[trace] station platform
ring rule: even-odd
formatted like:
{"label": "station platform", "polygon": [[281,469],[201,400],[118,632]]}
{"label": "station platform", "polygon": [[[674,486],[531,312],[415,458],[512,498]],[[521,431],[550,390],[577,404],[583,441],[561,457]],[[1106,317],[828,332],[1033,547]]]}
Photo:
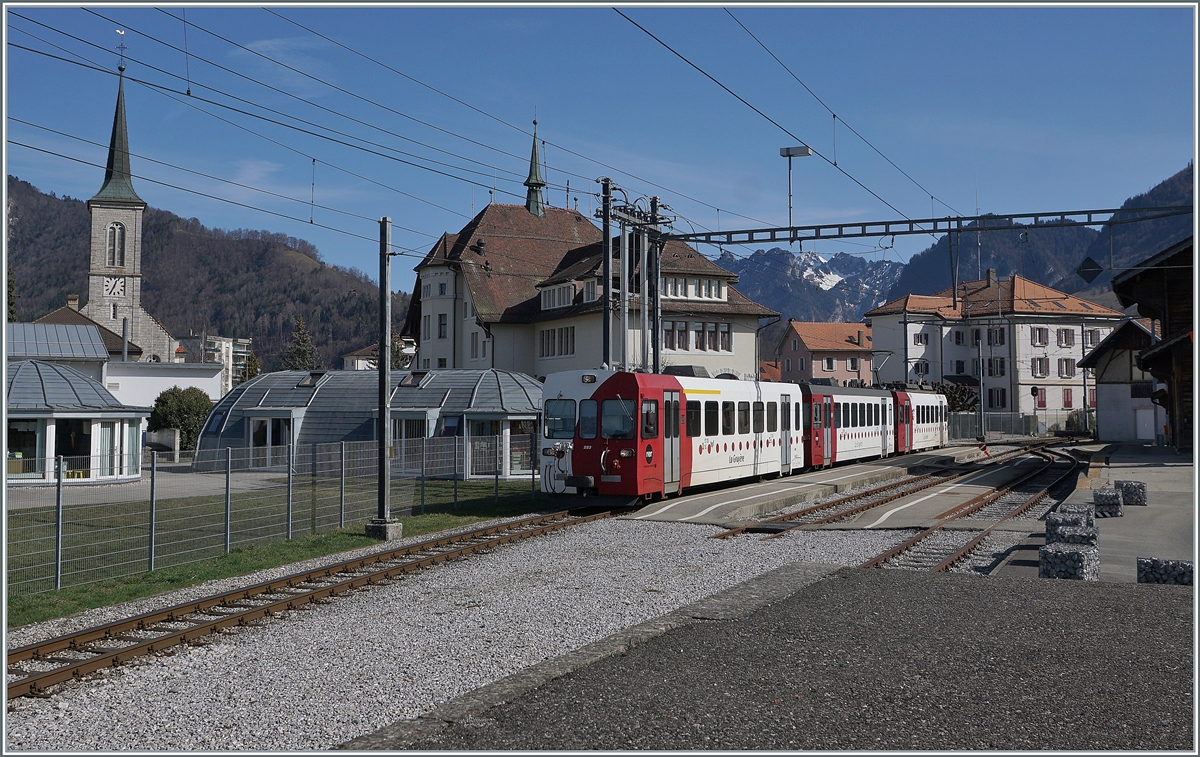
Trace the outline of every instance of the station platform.
{"label": "station platform", "polygon": [[619,517],[629,519],[703,524],[732,527],[767,513],[861,487],[878,484],[904,476],[973,460],[985,456],[977,445],[953,447],[834,467],[741,486],[699,490],[666,501],[652,503],[636,511]]}
{"label": "station platform", "polygon": [[[1132,444],[1098,444],[1078,447],[1079,451],[1091,455],[1091,464],[1079,478],[1075,489],[1065,502],[1091,503],[1093,489],[1111,487],[1116,480],[1140,481],[1147,484],[1148,506],[1125,506],[1123,517],[1097,519],[1101,582],[1137,582],[1136,561],[1138,557],[1167,559],[1195,560],[1195,471],[1192,452],[1178,453],[1170,448]],[[991,575],[997,577],[1038,577],[1038,550],[1045,544],[1042,523],[1038,521],[1036,530]]]}

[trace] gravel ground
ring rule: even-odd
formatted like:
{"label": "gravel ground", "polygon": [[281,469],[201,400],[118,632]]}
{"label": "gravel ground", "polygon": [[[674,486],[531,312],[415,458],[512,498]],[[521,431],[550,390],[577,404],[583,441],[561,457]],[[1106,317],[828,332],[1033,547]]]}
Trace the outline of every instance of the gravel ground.
{"label": "gravel ground", "polygon": [[[452,698],[541,661],[558,656],[783,565],[803,561],[853,566],[903,540],[903,534],[886,532],[800,532],[767,542],[753,536],[712,541],[717,528],[607,519],[425,571],[388,586],[366,590],[313,609],[297,611],[258,627],[212,637],[210,643],[121,667],[96,680],[62,685],[48,699],[19,698],[8,705],[6,750],[102,751],[125,750],[324,750],[403,718],[413,718]],[[160,597],[22,629],[9,638],[14,645],[63,633],[68,628],[89,626],[165,603]],[[172,594],[166,605],[213,593],[223,581]],[[238,580],[242,584],[297,570],[291,567]]]}

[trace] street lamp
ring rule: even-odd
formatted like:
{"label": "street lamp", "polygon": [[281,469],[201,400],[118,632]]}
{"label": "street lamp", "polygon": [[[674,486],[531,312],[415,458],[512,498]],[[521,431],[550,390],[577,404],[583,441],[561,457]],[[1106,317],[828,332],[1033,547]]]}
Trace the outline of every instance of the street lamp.
{"label": "street lamp", "polygon": [[780,148],[780,156],[788,158],[789,196],[789,215],[788,220],[789,228],[793,226],[792,219],[792,157],[808,157],[813,155],[812,148],[804,145],[799,146]]}

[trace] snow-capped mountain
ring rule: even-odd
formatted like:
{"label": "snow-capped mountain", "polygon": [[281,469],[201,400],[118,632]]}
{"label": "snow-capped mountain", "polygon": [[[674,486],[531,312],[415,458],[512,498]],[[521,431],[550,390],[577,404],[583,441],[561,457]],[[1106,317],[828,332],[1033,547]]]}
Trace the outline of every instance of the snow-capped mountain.
{"label": "snow-capped mountain", "polygon": [[739,276],[737,289],[752,299],[781,313],[782,319],[792,318],[814,321],[860,321],[863,313],[883,303],[885,295],[899,279],[903,264],[893,261],[870,261],[840,252],[828,259],[812,251],[793,253],[785,249],[773,248],[765,251],[759,250],[747,256],[726,251],[714,262]]}

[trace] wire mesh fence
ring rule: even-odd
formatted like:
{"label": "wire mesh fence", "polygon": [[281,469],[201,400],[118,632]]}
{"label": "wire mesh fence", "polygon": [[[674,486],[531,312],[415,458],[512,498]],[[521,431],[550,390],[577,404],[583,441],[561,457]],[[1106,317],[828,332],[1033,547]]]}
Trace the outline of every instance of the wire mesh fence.
{"label": "wire mesh fence", "polygon": [[1082,409],[1074,410],[1040,410],[1035,413],[1004,413],[986,412],[982,414],[975,412],[950,413],[948,428],[950,440],[975,440],[984,438],[990,441],[1007,438],[1018,438],[1065,434],[1085,434],[1095,430],[1095,412],[1085,414]]}
{"label": "wire mesh fence", "polygon": [[[7,489],[7,575],[10,594],[36,593],[219,557],[237,548],[326,532],[366,521],[378,515],[378,445],[374,442],[343,443],[211,450],[165,455],[144,454],[139,476],[104,484],[70,473],[82,470],[104,470],[108,461],[97,458],[56,458],[22,463],[34,471],[39,465],[50,474],[36,483],[10,478]],[[390,515],[401,515],[499,501],[501,497],[537,496],[536,470],[522,468],[516,463],[535,459],[536,437],[517,436],[488,438],[437,438],[396,440],[390,459]]]}

